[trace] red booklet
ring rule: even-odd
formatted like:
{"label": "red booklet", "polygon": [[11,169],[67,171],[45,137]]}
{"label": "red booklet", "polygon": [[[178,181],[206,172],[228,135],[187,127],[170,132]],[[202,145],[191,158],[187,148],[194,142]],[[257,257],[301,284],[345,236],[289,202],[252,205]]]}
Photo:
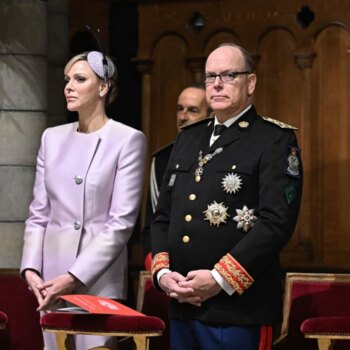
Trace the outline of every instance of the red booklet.
{"label": "red booklet", "polygon": [[65,300],[72,304],[73,304],[79,307],[70,307],[58,309],[57,311],[72,312],[86,312],[96,314],[114,314],[118,315],[141,316],[146,316],[139,312],[120,303],[105,297],[89,295],[76,295],[62,295],[60,298]]}

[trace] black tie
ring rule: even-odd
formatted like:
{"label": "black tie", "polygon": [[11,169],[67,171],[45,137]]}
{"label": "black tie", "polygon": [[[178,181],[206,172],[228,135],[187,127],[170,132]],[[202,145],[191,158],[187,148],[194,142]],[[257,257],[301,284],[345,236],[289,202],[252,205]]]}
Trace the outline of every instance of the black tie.
{"label": "black tie", "polygon": [[219,136],[227,127],[223,124],[217,124],[216,126],[215,124],[214,131],[214,136]]}

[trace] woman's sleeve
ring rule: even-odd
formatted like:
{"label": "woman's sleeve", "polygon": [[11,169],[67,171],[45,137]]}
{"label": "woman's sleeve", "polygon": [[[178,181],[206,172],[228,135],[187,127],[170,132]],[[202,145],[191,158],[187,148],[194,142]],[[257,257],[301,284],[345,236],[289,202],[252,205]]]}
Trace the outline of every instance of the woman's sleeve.
{"label": "woman's sleeve", "polygon": [[42,135],[41,143],[37,158],[35,181],[33,191],[33,199],[30,205],[28,218],[25,223],[24,238],[24,242],[20,272],[23,273],[25,269],[31,269],[36,271],[41,275],[42,265],[42,249],[46,226],[49,220],[50,208],[45,185],[45,141],[47,130]]}

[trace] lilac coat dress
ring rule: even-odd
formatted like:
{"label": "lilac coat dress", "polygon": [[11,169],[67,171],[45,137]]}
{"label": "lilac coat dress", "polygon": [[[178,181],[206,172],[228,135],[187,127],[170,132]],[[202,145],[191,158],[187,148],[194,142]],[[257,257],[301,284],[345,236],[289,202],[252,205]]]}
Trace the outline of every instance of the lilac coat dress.
{"label": "lilac coat dress", "polygon": [[26,269],[36,270],[46,281],[68,271],[78,278],[85,286],[77,292],[105,296],[110,298],[125,299],[127,291],[127,243],[133,230],[138,213],[142,191],[144,168],[146,156],[146,141],[143,133],[113,120],[109,120],[102,128],[95,132],[87,134],[77,132],[78,122],[46,129],[43,134],[37,161],[36,178],[33,192],[34,198],[29,209],[29,216],[25,224],[24,243],[21,267],[21,273]]}

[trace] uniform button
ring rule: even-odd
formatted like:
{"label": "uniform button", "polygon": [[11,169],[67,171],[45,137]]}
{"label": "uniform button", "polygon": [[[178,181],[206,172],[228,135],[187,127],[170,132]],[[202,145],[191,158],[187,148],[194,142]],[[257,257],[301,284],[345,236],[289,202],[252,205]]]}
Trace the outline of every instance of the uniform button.
{"label": "uniform button", "polygon": [[236,165],[232,165],[232,170],[234,170],[238,167]]}
{"label": "uniform button", "polygon": [[75,179],[75,183],[78,185],[82,183],[83,181],[82,177],[77,175],[74,179]]}
{"label": "uniform button", "polygon": [[79,221],[75,221],[74,224],[74,228],[75,230],[79,230],[81,227],[81,223]]}
{"label": "uniform button", "polygon": [[185,216],[185,221],[188,222],[192,221],[192,216],[188,214],[188,215]]}
{"label": "uniform button", "polygon": [[188,243],[190,241],[190,237],[186,235],[182,237],[183,244],[184,243]]}
{"label": "uniform button", "polygon": [[196,195],[194,194],[190,194],[189,197],[190,200],[193,201],[196,199]]}
{"label": "uniform button", "polygon": [[179,164],[175,164],[177,165],[175,166],[177,170],[179,168]]}

